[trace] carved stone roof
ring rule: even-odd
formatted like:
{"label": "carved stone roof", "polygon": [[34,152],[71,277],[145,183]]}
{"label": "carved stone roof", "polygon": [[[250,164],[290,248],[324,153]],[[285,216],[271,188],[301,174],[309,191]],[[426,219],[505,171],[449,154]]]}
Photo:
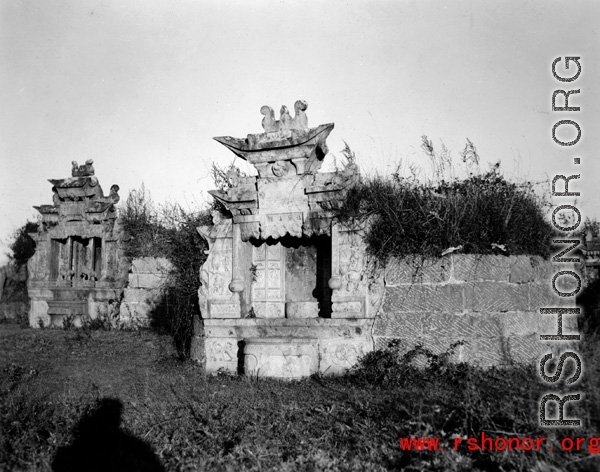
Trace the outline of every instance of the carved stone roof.
{"label": "carved stone roof", "polygon": [[223,203],[233,216],[233,224],[240,224],[242,240],[251,238],[262,239],[283,237],[287,234],[297,237],[328,233],[331,216],[324,206],[324,202],[342,198],[344,190],[359,179],[358,169],[355,164],[350,164],[342,172],[318,173],[327,151],[326,139],[334,127],[333,123],[321,125],[315,128],[309,128],[305,112],[308,105],[299,99],[295,105],[295,116],[291,118],[285,106],[281,108],[280,119],[275,122],[273,108],[266,106],[262,107],[264,134],[249,134],[246,139],[227,137],[214,138],[241,158],[251,163],[258,171],[258,176],[247,177],[232,169],[228,175],[230,188],[208,192]]}
{"label": "carved stone roof", "polygon": [[334,127],[333,123],[321,125],[315,128],[308,128],[308,123],[305,111],[308,106],[305,101],[299,100],[295,102],[295,117],[290,117],[287,107],[282,106],[280,113],[280,120],[275,121],[273,109],[266,105],[261,108],[261,112],[264,116],[262,123],[265,132],[258,134],[250,134],[244,139],[229,137],[215,137],[214,139],[224,145],[238,156],[254,165],[261,177],[266,176],[270,168],[269,164],[281,161],[287,161],[294,166],[297,174],[309,173],[313,174],[318,171],[327,152],[326,139]]}
{"label": "carved stone roof", "polygon": [[587,257],[600,257],[600,238],[594,238],[588,241],[584,241],[584,244],[582,250],[583,254]]}
{"label": "carved stone roof", "polygon": [[43,205],[34,207],[48,219],[55,220],[56,216],[61,220],[90,220],[99,221],[116,218],[116,212],[114,206],[120,199],[118,193],[119,189],[118,185],[112,185],[109,195],[105,195],[94,173],[93,160],[89,159],[84,165],[79,166],[76,161],[72,161],[71,177],[60,179],[48,179],[53,186],[53,205]]}

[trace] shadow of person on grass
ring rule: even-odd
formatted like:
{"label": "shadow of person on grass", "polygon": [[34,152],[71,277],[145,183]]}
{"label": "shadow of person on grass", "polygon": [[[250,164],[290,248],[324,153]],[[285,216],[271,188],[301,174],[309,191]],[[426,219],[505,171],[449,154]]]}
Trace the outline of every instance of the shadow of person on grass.
{"label": "shadow of person on grass", "polygon": [[74,429],[74,440],[71,445],[59,448],[54,457],[51,468],[55,472],[70,472],[81,471],[98,472],[103,471],[164,472],[164,468],[150,446],[142,440],[122,430],[120,426],[123,406],[119,399],[105,398],[98,401],[96,408],[82,417]]}

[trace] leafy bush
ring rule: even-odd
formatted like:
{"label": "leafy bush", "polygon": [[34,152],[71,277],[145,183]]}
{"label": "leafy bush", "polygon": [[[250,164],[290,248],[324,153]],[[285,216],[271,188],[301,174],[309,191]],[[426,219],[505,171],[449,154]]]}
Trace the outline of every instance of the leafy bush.
{"label": "leafy bush", "polygon": [[177,349],[182,357],[188,357],[193,331],[193,324],[194,316],[200,316],[197,290],[200,284],[199,276],[201,265],[205,262],[207,245],[197,232],[197,227],[211,222],[210,216],[206,211],[186,212],[181,206],[175,204],[163,207],[163,220],[167,228],[167,235],[166,256],[173,265],[173,269],[169,272],[167,282],[167,297],[171,312],[168,322],[168,328],[174,337]]}
{"label": "leafy bush", "polygon": [[[465,253],[489,254],[499,251],[514,254],[526,254],[548,256],[553,229],[545,215],[546,202],[535,193],[535,185],[531,182],[514,183],[507,180],[501,175],[499,162],[487,172],[471,172],[467,178],[453,177],[453,168],[449,152],[444,148],[441,154],[436,154],[430,141],[424,136],[423,148],[433,161],[436,178],[425,182],[419,180],[413,167],[412,178],[401,177],[399,170],[389,177],[376,176],[364,178],[348,191],[346,199],[329,207],[342,222],[357,219],[370,219],[366,237],[369,251],[384,262],[390,257],[402,257],[413,254],[418,254],[424,257],[438,257],[448,248],[459,247]],[[479,158],[473,144],[469,141],[461,155],[467,170],[474,171],[473,166],[479,164]]]}
{"label": "leafy bush", "polygon": [[405,386],[420,381],[424,378],[423,367],[432,375],[437,375],[441,373],[446,373],[450,370],[456,375],[468,366],[461,364],[455,364],[450,361],[457,347],[464,343],[461,341],[454,343],[444,352],[437,354],[419,344],[403,353],[401,340],[392,340],[386,348],[372,351],[363,356],[356,365],[352,367],[348,374],[350,378],[359,383],[386,386],[386,387]]}
{"label": "leafy bush", "polygon": [[120,214],[120,219],[129,238],[125,246],[125,253],[129,258],[150,257],[165,257],[171,262],[172,266],[167,275],[164,299],[161,305],[162,313],[154,313],[150,326],[160,331],[165,330],[172,334],[181,357],[188,356],[193,330],[193,315],[199,316],[199,309],[197,291],[200,284],[199,275],[200,268],[206,257],[205,253],[206,243],[197,232],[196,228],[201,225],[210,223],[210,215],[207,210],[187,212],[179,204],[167,204],[157,207],[143,186],[140,190],[131,192]]}
{"label": "leafy bush", "polygon": [[150,195],[142,184],[140,190],[132,190],[129,194],[125,203],[119,210],[119,219],[128,238],[125,248],[125,255],[130,258],[149,257],[161,257],[165,255],[167,235],[167,230],[160,218],[160,215]]}
{"label": "leafy bush", "polygon": [[38,228],[38,222],[27,221],[22,227],[16,230],[13,236],[14,240],[9,246],[12,252],[11,259],[15,262],[17,266],[21,266],[27,263],[28,260],[34,255],[36,246],[35,242],[29,235],[29,233],[37,232]]}

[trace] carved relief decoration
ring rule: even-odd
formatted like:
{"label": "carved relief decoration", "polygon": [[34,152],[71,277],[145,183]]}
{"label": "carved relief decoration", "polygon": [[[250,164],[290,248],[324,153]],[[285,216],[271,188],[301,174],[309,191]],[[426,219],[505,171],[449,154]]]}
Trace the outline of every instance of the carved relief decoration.
{"label": "carved relief decoration", "polygon": [[341,290],[348,295],[356,295],[365,287],[363,273],[365,266],[365,249],[364,244],[357,235],[349,235],[345,233],[345,241],[340,246],[340,274],[342,278],[342,285]]}
{"label": "carved relief decoration", "polygon": [[333,355],[331,359],[332,363],[336,365],[346,366],[348,367],[353,365],[357,362],[359,358],[365,354],[364,346],[360,345],[352,344],[339,344],[335,349]]}
{"label": "carved relief decoration", "polygon": [[210,339],[205,342],[207,360],[216,363],[222,363],[237,362],[237,343],[230,339]]}

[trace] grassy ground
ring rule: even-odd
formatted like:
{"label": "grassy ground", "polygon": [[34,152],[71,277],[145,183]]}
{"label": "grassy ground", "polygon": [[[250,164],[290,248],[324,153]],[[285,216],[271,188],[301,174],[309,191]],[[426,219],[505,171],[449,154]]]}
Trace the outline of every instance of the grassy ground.
{"label": "grassy ground", "polygon": [[[49,470],[59,448],[69,445],[84,428],[81,424],[105,398],[119,399],[123,406],[123,428],[133,437],[148,443],[166,470],[410,470],[463,471],[554,470],[598,470],[597,457],[587,452],[560,453],[554,450],[483,453],[452,449],[454,435],[478,436],[483,431],[494,437],[515,435],[535,437],[600,436],[589,423],[583,430],[548,431],[537,427],[536,411],[540,393],[548,389],[537,382],[537,372],[529,368],[484,371],[458,366],[439,365],[420,371],[403,364],[402,371],[386,370],[384,362],[350,377],[333,379],[314,377],[297,383],[218,376],[205,378],[200,368],[191,363],[178,361],[170,339],[147,331],[133,332],[23,329],[11,324],[0,324],[0,470]],[[446,450],[434,452],[402,452],[398,440],[403,436],[439,437]],[[581,411],[588,424],[591,409],[584,405]],[[109,447],[98,439],[97,449]]]}

